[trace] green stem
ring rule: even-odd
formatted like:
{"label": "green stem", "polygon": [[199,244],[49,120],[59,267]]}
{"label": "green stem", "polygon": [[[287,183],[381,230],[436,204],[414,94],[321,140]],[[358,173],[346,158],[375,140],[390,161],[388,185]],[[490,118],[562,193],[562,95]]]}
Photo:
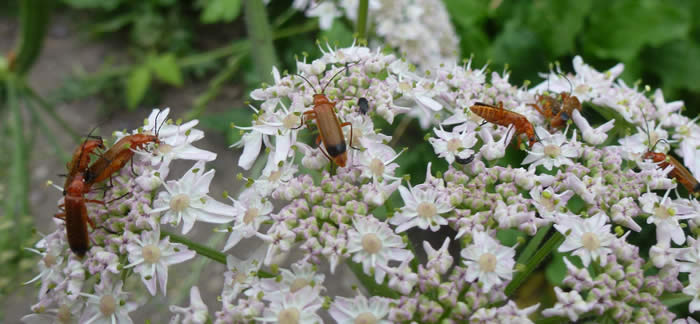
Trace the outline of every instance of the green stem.
{"label": "green stem", "polygon": [[227,264],[226,259],[226,255],[219,251],[193,241],[184,236],[168,232],[168,231],[161,230],[161,238],[169,237],[172,242],[180,243],[186,245],[190,249],[194,251],[198,254],[225,265]]}
{"label": "green stem", "polygon": [[362,264],[356,263],[352,261],[348,261],[347,263],[349,267],[353,272],[362,285],[365,287],[370,295],[387,297],[393,299],[395,299],[399,297],[398,293],[390,288],[384,284],[377,284],[373,277],[374,276],[369,276],[364,273],[362,268]]}
{"label": "green stem", "polygon": [[667,307],[673,307],[682,304],[689,303],[692,299],[693,301],[693,297],[682,293],[675,293],[671,294],[665,294],[660,297],[661,302]]}
{"label": "green stem", "polygon": [[546,235],[549,231],[552,226],[551,224],[546,226],[539,229],[534,237],[530,239],[527,245],[518,258],[516,263],[524,264],[535,252]]}
{"label": "green stem", "polygon": [[[24,135],[24,128],[21,108],[18,101],[19,95],[18,79],[11,77],[6,81],[7,95],[7,103],[10,114],[10,134],[14,150],[11,156],[11,172],[9,173],[8,190],[8,196],[6,200],[6,216],[10,217],[14,216],[15,222],[18,226],[23,223],[21,219],[29,214],[29,203],[27,197],[29,191],[28,180],[29,174],[27,156],[28,147],[27,147]],[[17,235],[16,239],[23,238],[25,234],[22,225],[19,231],[13,232]]]}
{"label": "green stem", "polygon": [[38,124],[40,130],[52,145],[56,155],[58,156],[60,160],[64,162],[68,162],[70,158],[69,156],[62,147],[62,145],[57,142],[57,138],[48,127],[41,117],[36,108],[32,103],[28,101],[26,105],[32,117]]}
{"label": "green stem", "polygon": [[25,75],[36,61],[42,48],[43,42],[48,26],[53,1],[49,0],[21,0],[19,9],[20,31],[20,36],[15,50],[16,56],[15,61],[11,64],[10,69],[20,75]]}
{"label": "green stem", "polygon": [[367,25],[369,5],[369,0],[360,0],[358,6],[356,31],[359,40],[367,40]]}
{"label": "green stem", "polygon": [[40,108],[41,108],[55,120],[61,127],[65,131],[77,142],[79,143],[80,137],[66,121],[56,113],[53,105],[49,103],[39,95],[30,87],[25,87],[25,91],[27,92],[31,99],[37,102]]}
{"label": "green stem", "polygon": [[269,83],[273,81],[271,73],[272,69],[278,62],[273,42],[273,36],[271,27],[269,23],[265,6],[262,0],[245,0],[244,6],[245,14],[245,19],[247,30],[252,47],[252,54],[259,78],[263,81]]}
{"label": "green stem", "polygon": [[[186,245],[190,249],[194,251],[198,254],[205,257],[225,265],[227,264],[226,257],[227,255],[219,251],[193,241],[184,236],[172,233],[168,231],[161,230],[161,238],[169,237],[172,242],[180,243]],[[266,271],[258,270],[258,276],[268,278],[274,277],[274,275]]]}
{"label": "green stem", "polygon": [[225,82],[233,77],[238,71],[245,56],[245,53],[241,53],[232,58],[226,68],[217,74],[210,82],[209,87],[206,92],[195,99],[194,107],[185,115],[185,120],[198,119],[206,108],[208,103],[218,95],[219,91],[224,83]]}
{"label": "green stem", "polygon": [[510,283],[506,286],[505,293],[509,298],[525,281],[529,276],[549,254],[563,242],[565,238],[561,233],[555,232],[543,246],[535,254],[527,263],[525,268],[522,272],[518,272]]}

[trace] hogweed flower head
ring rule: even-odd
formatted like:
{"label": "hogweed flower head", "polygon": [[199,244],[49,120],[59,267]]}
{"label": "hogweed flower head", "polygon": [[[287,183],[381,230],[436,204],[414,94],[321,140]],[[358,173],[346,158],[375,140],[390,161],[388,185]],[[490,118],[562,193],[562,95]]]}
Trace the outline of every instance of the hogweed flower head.
{"label": "hogweed flower head", "polygon": [[[191,258],[194,250],[226,264],[224,275],[210,279],[221,281],[220,308],[211,319],[217,323],[260,321],[290,323],[321,322],[322,317],[352,323],[417,322],[531,322],[530,315],[563,317],[573,321],[609,316],[620,322],[672,321],[675,316],[667,306],[667,296],[686,293],[691,312],[698,308],[697,244],[700,204],[677,187],[673,173],[639,157],[661,139],[655,150],[688,158],[696,155],[700,126],[678,113],[678,103],[666,103],[659,90],[653,95],[620,82],[621,64],[601,73],[574,57],[574,73],[551,71],[540,84],[530,89],[510,84],[508,71],[487,73],[483,68],[448,63],[429,69],[414,69],[404,59],[360,46],[339,49],[326,46],[320,59],[297,61],[297,75],[273,71],[274,83],[252,91],[254,117],[248,125],[237,125],[242,134],[238,167],[262,171],[239,176],[246,188],[228,200],[216,200],[208,187],[223,170],[207,170],[205,163],[215,156],[189,147],[204,135],[191,123],[166,123],[161,129],[163,142],[174,147],[155,153],[152,146],[134,154],[134,171],[124,168],[113,176],[113,187],[101,197],[91,193],[86,197],[110,200],[131,193],[107,206],[88,206],[91,219],[101,226],[90,232],[92,247],[83,261],[69,253],[63,222],[31,250],[41,257],[35,282],[39,288],[39,300],[25,320],[67,318],[129,321],[137,291],[145,295],[165,293],[169,266]],[[530,104],[545,90],[577,96],[587,110],[592,104],[622,117],[597,126],[575,110],[565,130],[553,128]],[[565,265],[556,270],[563,281],[555,284],[556,301],[552,307],[516,306],[512,296],[534,270],[549,260]],[[477,102],[497,104],[524,116],[537,132],[538,141],[526,152],[510,144],[517,128],[510,124],[486,124],[468,108]],[[339,129],[346,147],[335,137],[332,143],[313,143],[320,116],[308,121],[320,89],[335,109],[328,116],[353,125]],[[166,232],[161,224],[182,225],[182,233],[189,233],[198,222],[215,223],[227,242],[207,248]],[[172,307],[178,320],[200,322],[208,317],[207,308],[193,290],[190,308]],[[198,160],[179,180],[169,173],[172,159]],[[244,260],[218,251],[235,253],[252,239],[265,242]],[[402,150],[391,145],[404,135],[418,133],[425,141]],[[629,136],[621,138],[615,128],[630,124],[636,127]],[[366,287],[350,293],[336,291],[335,284]],[[339,167],[325,156],[330,148],[333,158],[342,155],[346,166]],[[401,130],[414,117],[425,130]],[[365,98],[370,104],[370,114],[362,113],[356,98]],[[127,294],[123,289],[139,279],[144,283]],[[336,279],[350,268],[356,280]],[[410,6],[412,18],[421,20],[419,6]],[[373,3],[373,10],[385,10],[384,4]],[[431,236],[430,244],[416,235]],[[152,129],[156,115],[145,124]],[[340,2],[327,2],[325,11]],[[426,180],[410,181],[408,175]]]}

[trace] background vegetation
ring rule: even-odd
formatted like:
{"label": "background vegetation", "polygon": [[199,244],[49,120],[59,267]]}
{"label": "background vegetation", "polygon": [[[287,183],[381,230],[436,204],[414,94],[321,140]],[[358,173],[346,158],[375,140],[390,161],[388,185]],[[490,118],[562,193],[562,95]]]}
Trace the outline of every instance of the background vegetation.
{"label": "background vegetation", "polygon": [[[193,80],[205,80],[209,84],[189,105],[185,118],[199,118],[206,130],[225,133],[230,144],[241,136],[230,124],[249,124],[250,110],[235,106],[223,113],[207,112],[208,105],[225,87],[240,87],[244,94],[270,80],[269,65],[274,63],[282,70],[295,70],[295,59],[305,54],[312,58],[320,56],[317,41],[349,46],[353,39],[354,23],[344,18],[336,19],[330,30],[320,31],[318,22],[291,8],[292,1],[274,0],[266,8],[269,25],[260,25],[260,20],[245,19],[260,11],[246,6],[246,0],[63,0],[50,7],[47,0],[0,1],[0,19],[16,22],[20,27],[19,44],[14,54],[0,57],[0,117],[0,151],[14,154],[0,154],[0,199],[5,201],[0,230],[0,296],[14,287],[18,277],[26,280],[33,266],[32,255],[20,249],[35,242],[38,236],[31,233],[33,219],[27,201],[26,160],[37,130],[44,131],[46,120],[65,126],[52,108],[56,104],[93,96],[103,98],[106,117],[123,111],[157,106],[163,89],[189,87]],[[490,70],[501,71],[506,68],[512,72],[511,81],[516,84],[528,80],[539,84],[538,72],[546,72],[553,62],[560,62],[564,71],[571,70],[572,56],[581,55],[585,61],[602,71],[620,62],[625,64],[624,80],[630,85],[643,79],[641,85],[662,88],[668,101],[683,100],[688,108],[685,114],[696,117],[700,106],[700,65],[695,62],[700,56],[700,2],[675,0],[544,0],[520,1],[444,0],[459,37],[462,58],[473,58],[476,67],[488,63]],[[124,52],[106,57],[99,71],[78,71],[69,76],[46,98],[37,97],[23,79],[38,56],[50,14],[68,15],[77,25],[86,42],[117,44]],[[433,150],[423,139],[404,135],[398,145],[413,147],[402,156],[401,166],[419,182],[424,178],[425,157]],[[267,30],[273,36],[273,52],[261,53],[257,43]],[[66,161],[71,149],[56,144],[56,154]],[[22,125],[36,125],[25,138]],[[78,139],[77,132],[64,127],[67,133]],[[31,15],[28,9],[42,7]],[[406,121],[404,126],[419,127]]]}

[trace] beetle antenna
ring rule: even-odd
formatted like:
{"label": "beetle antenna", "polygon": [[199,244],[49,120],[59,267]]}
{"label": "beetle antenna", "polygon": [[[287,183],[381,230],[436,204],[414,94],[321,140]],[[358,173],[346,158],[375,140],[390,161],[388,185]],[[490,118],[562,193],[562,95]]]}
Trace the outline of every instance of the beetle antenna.
{"label": "beetle antenna", "polygon": [[326,92],[325,91],[326,88],[334,78],[344,71],[349,69],[349,67],[357,63],[355,61],[354,63],[346,64],[344,68],[337,72],[330,78],[326,84],[322,89],[322,94]]}
{"label": "beetle antenna", "polygon": [[[646,127],[646,133],[648,138],[648,142],[650,146],[651,145],[651,141],[650,132],[648,121],[644,112],[642,108],[640,106],[640,112],[642,113]],[[651,147],[650,151],[653,151],[653,149],[656,145],[655,143],[653,147]]]}
{"label": "beetle antenna", "polygon": [[562,76],[562,77],[566,79],[570,86],[570,90],[569,94],[573,93],[573,85],[572,83],[568,78],[567,76],[560,72],[558,72],[556,73]]}
{"label": "beetle antenna", "polygon": [[293,74],[296,75],[300,77],[308,83],[311,87],[314,92],[317,93],[315,88],[311,82],[306,78],[303,76],[299,74],[295,74],[297,73]]}

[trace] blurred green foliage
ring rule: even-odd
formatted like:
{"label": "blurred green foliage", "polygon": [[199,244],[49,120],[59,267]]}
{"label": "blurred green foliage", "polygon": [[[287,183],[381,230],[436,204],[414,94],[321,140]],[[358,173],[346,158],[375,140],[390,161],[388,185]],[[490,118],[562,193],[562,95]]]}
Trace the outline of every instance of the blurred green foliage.
{"label": "blurred green foliage", "polygon": [[492,70],[500,71],[507,65],[512,72],[511,82],[517,84],[529,80],[539,84],[538,72],[546,72],[551,62],[560,62],[565,71],[573,70],[571,64],[574,55],[581,55],[585,62],[600,70],[604,70],[619,62],[625,63],[625,71],[622,77],[629,85],[641,79],[644,84],[663,89],[665,97],[671,100],[684,100],[691,116],[696,115],[700,104],[700,67],[695,62],[700,53],[700,2],[676,0],[543,0],[525,1],[445,0],[454,24],[461,39],[462,55],[467,58],[473,53],[476,67],[489,62]]}

